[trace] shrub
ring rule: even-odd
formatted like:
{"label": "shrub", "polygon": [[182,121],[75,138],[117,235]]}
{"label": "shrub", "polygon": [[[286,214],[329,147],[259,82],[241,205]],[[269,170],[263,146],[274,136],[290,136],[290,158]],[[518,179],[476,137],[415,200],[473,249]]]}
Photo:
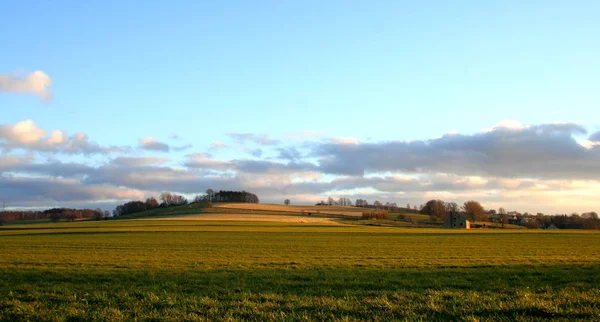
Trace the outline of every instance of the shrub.
{"label": "shrub", "polygon": [[388,212],[384,210],[373,210],[369,211],[366,211],[362,212],[362,219],[390,219],[389,216]]}

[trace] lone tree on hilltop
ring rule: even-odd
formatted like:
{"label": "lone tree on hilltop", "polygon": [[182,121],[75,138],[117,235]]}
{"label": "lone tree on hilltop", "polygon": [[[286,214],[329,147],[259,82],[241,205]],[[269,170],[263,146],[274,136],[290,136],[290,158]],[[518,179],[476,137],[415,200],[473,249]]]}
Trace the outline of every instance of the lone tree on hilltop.
{"label": "lone tree on hilltop", "polygon": [[285,205],[290,205],[291,202],[290,199],[285,199],[284,202]]}
{"label": "lone tree on hilltop", "polygon": [[215,192],[213,189],[207,189],[206,192],[206,196],[207,194],[208,201],[211,201],[212,202],[214,198]]}

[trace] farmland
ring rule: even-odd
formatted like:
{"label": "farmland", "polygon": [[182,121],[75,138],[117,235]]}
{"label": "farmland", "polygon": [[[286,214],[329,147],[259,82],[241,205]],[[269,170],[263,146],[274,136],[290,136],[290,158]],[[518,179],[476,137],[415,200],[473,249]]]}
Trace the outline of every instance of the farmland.
{"label": "farmland", "polygon": [[600,318],[600,234],[580,231],[554,232],[510,230],[459,231],[389,227],[252,222],[177,220],[127,220],[6,226],[0,229],[0,320],[190,320],[301,320],[322,319],[345,320],[384,319],[481,319],[530,320],[551,318],[588,320]]}

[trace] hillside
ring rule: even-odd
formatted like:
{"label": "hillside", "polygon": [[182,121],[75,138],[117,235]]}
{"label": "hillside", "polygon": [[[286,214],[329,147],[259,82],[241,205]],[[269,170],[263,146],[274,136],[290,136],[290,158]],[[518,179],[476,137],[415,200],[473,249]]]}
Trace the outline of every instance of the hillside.
{"label": "hillside", "polygon": [[262,221],[294,223],[345,224],[370,224],[410,227],[423,227],[428,220],[428,216],[410,213],[390,213],[390,220],[375,222],[371,220],[361,220],[361,214],[366,209],[349,206],[311,206],[267,204],[239,203],[215,203],[212,208],[199,208],[192,205],[188,205],[166,208],[159,208],[134,214],[117,217],[117,219],[193,220],[218,221]]}
{"label": "hillside", "polygon": [[[301,223],[344,224],[360,224],[411,227],[441,227],[441,222],[432,223],[427,215],[401,212],[389,212],[390,220],[376,221],[360,219],[362,212],[366,209],[352,206],[317,206],[293,205],[238,203],[215,203],[212,208],[200,208],[195,205],[188,205],[166,208],[158,208],[138,213],[117,217],[117,219],[193,220],[216,221],[247,221]],[[519,229],[524,227],[513,225],[506,225],[504,228]],[[500,224],[484,223],[489,227],[498,227]]]}
{"label": "hillside", "polygon": [[188,220],[216,220],[239,221],[269,221],[282,222],[315,223],[334,223],[338,220],[344,218],[359,218],[361,212],[359,208],[349,207],[332,207],[326,211],[321,207],[309,206],[304,207],[267,204],[233,203],[215,203],[212,208],[200,208],[189,205],[165,208],[158,208],[138,213],[116,217],[116,219],[165,219]]}

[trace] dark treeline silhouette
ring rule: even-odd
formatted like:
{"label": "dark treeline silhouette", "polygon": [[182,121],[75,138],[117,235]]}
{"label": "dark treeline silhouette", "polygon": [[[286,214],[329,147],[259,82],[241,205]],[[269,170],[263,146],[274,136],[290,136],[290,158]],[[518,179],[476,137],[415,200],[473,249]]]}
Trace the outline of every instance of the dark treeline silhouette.
{"label": "dark treeline silhouette", "polygon": [[258,197],[252,193],[244,191],[220,191],[216,192],[211,189],[208,189],[205,195],[197,195],[190,204],[184,196],[172,193],[165,192],[160,195],[158,200],[152,196],[144,201],[131,201],[116,207],[113,213],[114,217],[137,213],[157,208],[163,208],[186,205],[189,204],[197,206],[201,208],[208,208],[212,207],[212,202],[233,202],[254,203],[258,203],[259,201]]}
{"label": "dark treeline silhouette", "polygon": [[581,215],[577,214],[568,215],[564,214],[550,215],[536,214],[538,215],[515,215],[510,217],[507,222],[525,226],[529,228],[540,228],[545,229],[550,228],[552,224],[559,229],[600,229],[600,220],[596,212],[589,212]]}
{"label": "dark treeline silhouette", "polygon": [[71,221],[81,219],[88,219],[101,217],[105,214],[101,210],[85,209],[57,208],[53,208],[42,211],[4,211],[0,212],[0,223],[6,223],[18,221],[39,220],[45,220],[49,219],[53,221],[66,220]]}
{"label": "dark treeline silhouette", "polygon": [[113,216],[117,217],[120,216],[137,213],[157,208],[162,208],[185,205],[188,204],[188,200],[183,196],[168,192],[164,192],[159,196],[160,202],[154,197],[147,198],[145,202],[143,201],[131,201],[126,203],[122,205],[117,206],[113,212]]}
{"label": "dark treeline silhouette", "polygon": [[353,205],[352,201],[348,198],[342,197],[337,200],[331,197],[328,197],[327,200],[322,200],[315,205],[320,206],[354,206],[364,208],[376,209],[380,209],[395,212],[418,213],[419,210],[410,208],[410,204],[405,207],[400,207],[394,202],[387,202],[384,204],[376,200],[371,205],[367,200],[363,199],[357,199]]}
{"label": "dark treeline silhouette", "polygon": [[473,221],[492,222],[496,223],[517,225],[524,226],[528,228],[538,228],[545,229],[549,228],[566,229],[600,229],[600,220],[597,212],[588,212],[580,215],[576,213],[569,215],[564,214],[546,215],[539,213],[535,215],[526,212],[522,214],[518,212],[514,211],[507,212],[504,208],[499,208],[498,211],[491,209],[485,210],[478,201],[468,201],[459,207],[455,202],[445,202],[441,200],[429,200],[426,204],[421,206],[420,213],[428,215],[434,220],[444,219],[451,212],[466,215],[469,219]]}
{"label": "dark treeline silhouette", "polygon": [[209,189],[205,198],[212,202],[229,202],[252,203],[259,203],[259,198],[255,194],[245,191],[225,191],[221,190],[217,192],[215,192]]}
{"label": "dark treeline silhouette", "polygon": [[432,220],[445,219],[449,213],[459,213],[467,216],[468,219],[472,221],[487,221],[488,219],[486,212],[479,202],[471,200],[464,203],[460,208],[456,202],[445,202],[441,200],[429,200],[426,204],[421,206],[420,213],[430,216]]}

